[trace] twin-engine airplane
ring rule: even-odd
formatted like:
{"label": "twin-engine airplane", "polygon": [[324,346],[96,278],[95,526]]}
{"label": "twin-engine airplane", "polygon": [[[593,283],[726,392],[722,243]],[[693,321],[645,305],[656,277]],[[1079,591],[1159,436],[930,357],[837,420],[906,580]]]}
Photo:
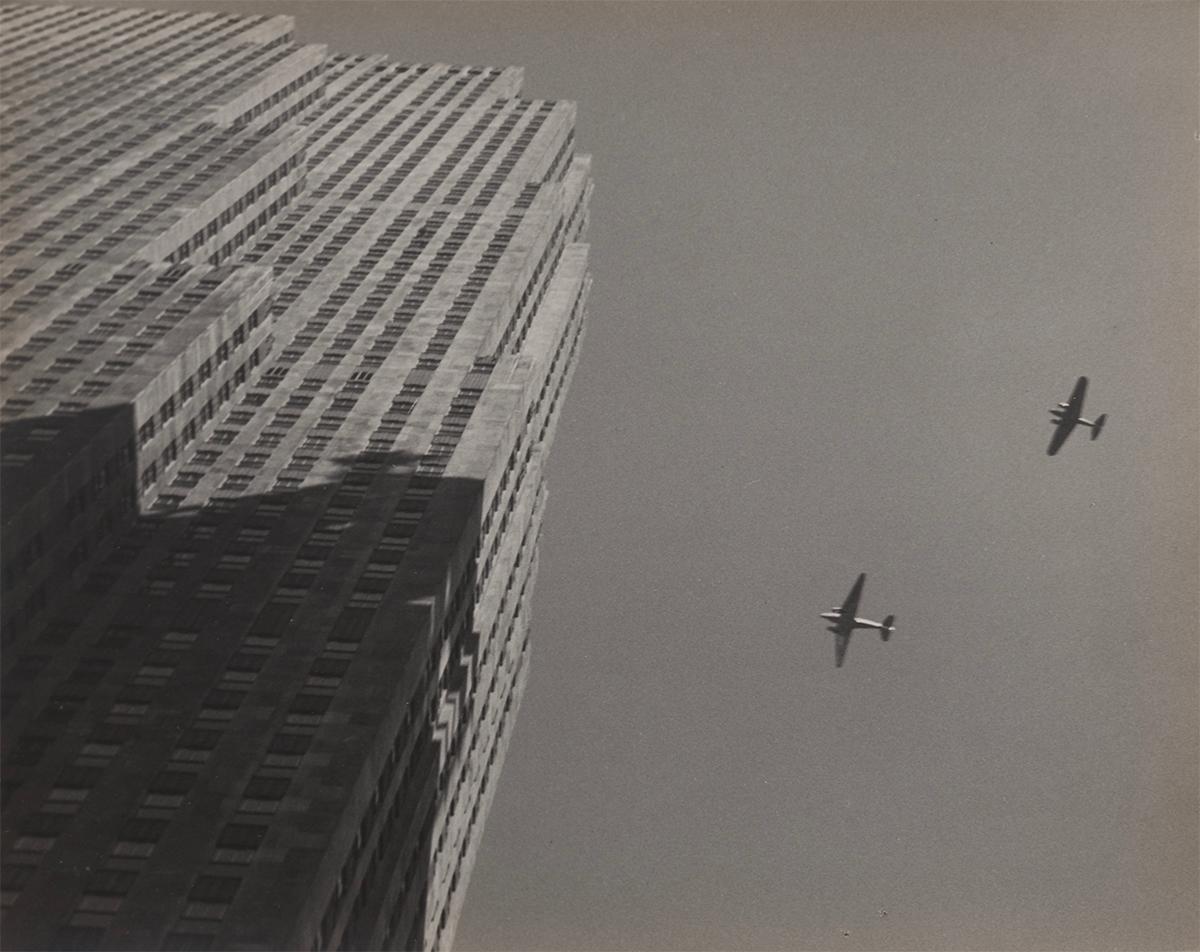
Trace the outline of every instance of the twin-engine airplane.
{"label": "twin-engine airplane", "polygon": [[[857,617],[856,613],[865,581],[865,573],[861,573],[843,604],[820,615],[831,623],[828,630],[836,635],[835,650],[836,667],[842,667],[852,631],[859,628],[878,630],[883,641],[887,641],[894,630],[894,615],[888,615],[882,623]],[[1108,416],[1103,413],[1093,421],[1082,418],[1081,413],[1088,382],[1087,376],[1080,376],[1067,402],[1058,404],[1051,412],[1056,429],[1048,449],[1048,455],[1055,455],[1078,424],[1092,429],[1091,437],[1094,441],[1099,436]]]}
{"label": "twin-engine airplane", "polygon": [[[855,617],[865,580],[865,572],[858,578],[843,604],[820,615],[831,623],[828,630],[836,635],[835,652],[836,667],[842,667],[852,631],[859,628],[879,630],[883,641],[887,641],[894,630],[894,615],[888,615],[882,623]],[[1100,434],[1108,416],[1103,413],[1093,421],[1084,419],[1081,413],[1088,382],[1087,376],[1080,376],[1067,402],[1061,403],[1051,411],[1056,429],[1047,451],[1049,455],[1056,455],[1077,425],[1082,425],[1091,429],[1091,439],[1096,439]]]}
{"label": "twin-engine airplane", "polygon": [[1047,451],[1049,455],[1055,455],[1062,446],[1077,424],[1092,428],[1091,439],[1096,439],[1100,434],[1106,420],[1106,414],[1102,414],[1092,422],[1081,417],[1081,412],[1088,381],[1087,376],[1081,376],[1078,380],[1068,402],[1062,403],[1050,411],[1053,418],[1056,429]]}
{"label": "twin-engine airplane", "polygon": [[842,667],[852,631],[857,628],[862,628],[879,630],[883,641],[887,641],[894,630],[894,615],[888,615],[882,623],[856,617],[856,613],[865,580],[865,572],[858,579],[843,604],[820,615],[832,623],[828,630],[836,635],[836,667]]}

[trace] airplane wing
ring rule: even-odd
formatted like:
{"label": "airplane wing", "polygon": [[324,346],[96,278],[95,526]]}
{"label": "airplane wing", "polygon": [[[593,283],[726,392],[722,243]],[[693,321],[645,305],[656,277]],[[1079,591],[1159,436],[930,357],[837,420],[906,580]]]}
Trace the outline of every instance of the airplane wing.
{"label": "airplane wing", "polygon": [[1054,456],[1063,445],[1070,434],[1076,426],[1076,419],[1068,418],[1064,418],[1056,423],[1055,431],[1047,451],[1048,455]]}
{"label": "airplane wing", "polygon": [[836,663],[836,667],[842,667],[850,638],[850,631],[844,628],[834,629],[836,640],[835,645]]}
{"label": "airplane wing", "polygon": [[865,573],[861,573],[858,578],[842,606],[841,611],[842,616],[854,619],[860,599],[865,579]]}
{"label": "airplane wing", "polygon": [[1076,418],[1080,416],[1088,381],[1087,376],[1081,376],[1078,380],[1069,399],[1066,411],[1066,416]]}

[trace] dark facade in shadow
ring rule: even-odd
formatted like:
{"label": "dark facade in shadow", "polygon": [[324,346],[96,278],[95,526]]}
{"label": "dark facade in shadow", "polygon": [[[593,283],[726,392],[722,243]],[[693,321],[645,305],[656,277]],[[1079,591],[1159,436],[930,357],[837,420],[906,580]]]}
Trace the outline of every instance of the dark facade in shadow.
{"label": "dark facade in shadow", "polygon": [[[435,814],[446,787],[446,765],[470,719],[461,719],[451,737],[434,729],[441,709],[456,690],[466,710],[478,640],[474,616],[482,483],[421,474],[411,453],[342,457],[330,479],[302,488],[213,501],[204,507],[131,516],[85,569],[53,560],[44,624],[6,640],[3,681],[3,942],[8,948],[364,948],[386,935],[389,948],[422,945],[434,848]],[[21,422],[4,430],[6,454],[52,419],[60,439],[128,446],[131,415],[115,410]],[[3,483],[5,509],[38,494],[39,485],[22,467]],[[134,466],[103,486],[99,499],[133,498]],[[69,447],[48,458],[73,466]]]}
{"label": "dark facade in shadow", "polygon": [[122,405],[4,422],[0,429],[0,450],[5,465],[0,466],[0,583],[2,587],[3,648],[6,655],[41,629],[49,604],[74,589],[91,568],[104,559],[118,535],[132,524],[137,504],[136,438],[132,407]]}

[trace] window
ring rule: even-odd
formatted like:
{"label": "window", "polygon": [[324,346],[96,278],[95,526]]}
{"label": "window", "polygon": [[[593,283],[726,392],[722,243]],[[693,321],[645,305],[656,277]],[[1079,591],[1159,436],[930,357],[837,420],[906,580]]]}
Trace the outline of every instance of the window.
{"label": "window", "polygon": [[198,637],[198,633],[194,631],[183,631],[173,630],[165,633],[159,647],[166,650],[185,650],[191,647]]}
{"label": "window", "polygon": [[290,784],[290,779],[262,774],[253,776],[247,784],[244,792],[244,796],[256,799],[273,799],[278,800],[284,797]]}
{"label": "window", "polygon": [[214,689],[210,691],[205,700],[199,716],[203,718],[221,720],[229,720],[245,698],[245,692],[240,690]]}
{"label": "window", "polygon": [[113,856],[136,858],[145,858],[152,853],[166,828],[168,822],[163,819],[135,817],[126,822],[112,851]]}
{"label": "window", "polygon": [[14,851],[44,853],[51,849],[55,841],[71,822],[71,817],[53,813],[39,813],[32,816],[13,846]]}
{"label": "window", "polygon": [[228,553],[221,556],[218,563],[217,568],[223,570],[241,571],[247,568],[251,560],[251,556],[247,554],[232,554]]}
{"label": "window", "polygon": [[227,903],[231,902],[240,886],[241,878],[237,877],[208,875],[200,875],[196,880],[188,896],[189,900],[201,902]]}
{"label": "window", "polygon": [[149,679],[143,681],[135,676],[135,682],[122,688],[115,699],[111,709],[111,714],[115,720],[118,716],[123,719],[139,719],[148,713],[150,702],[154,693],[151,687],[157,687],[164,683],[166,679]]}
{"label": "window", "polygon": [[278,733],[273,738],[269,747],[267,762],[269,766],[297,766],[311,744],[313,736],[309,733]]}
{"label": "window", "polygon": [[336,688],[340,683],[348,667],[349,661],[344,658],[337,658],[319,657],[314,661],[306,683],[306,687],[324,688]]}
{"label": "window", "polygon": [[172,755],[174,760],[186,762],[203,762],[207,760],[210,753],[217,745],[222,735],[220,731],[200,728],[191,728],[185,731]]}
{"label": "window", "polygon": [[[128,893],[136,878],[136,874],[132,871],[115,869],[101,869],[93,873],[84,889],[84,902],[90,897],[105,897],[119,900]],[[91,907],[88,911],[100,911],[107,912],[114,911],[119,901],[111,909],[101,904]],[[82,902],[80,908],[84,908]]]}
{"label": "window", "polygon": [[92,767],[68,766],[59,776],[50,794],[49,800],[61,803],[71,803],[76,804],[85,800],[98,781],[102,773],[100,768]]}
{"label": "window", "polygon": [[154,687],[160,687],[164,685],[174,672],[174,666],[170,666],[158,664],[143,664],[135,676],[134,683]]}
{"label": "window", "polygon": [[[81,747],[80,757],[95,761],[101,761],[106,762],[115,757],[119,750],[121,745],[106,738],[94,738]],[[116,725],[106,725],[112,728]]]}
{"label": "window", "polygon": [[270,454],[262,452],[251,451],[245,453],[237,465],[243,467],[258,469],[262,468],[270,458]]}
{"label": "window", "polygon": [[188,902],[184,914],[184,918],[217,920],[221,919],[240,885],[241,879],[237,877],[203,875],[198,877],[188,897]]}
{"label": "window", "polygon": [[33,865],[25,865],[9,863],[5,863],[0,874],[0,887],[3,891],[3,898],[0,904],[5,908],[9,908],[15,902],[18,895],[33,877],[37,867]]}
{"label": "window", "polygon": [[233,586],[231,582],[211,582],[203,582],[196,594],[197,598],[210,599],[217,599],[226,597],[231,591]]}
{"label": "window", "polygon": [[292,586],[278,585],[273,595],[273,601],[278,604],[294,605],[302,602],[307,594],[307,589],[299,586]]}
{"label": "window", "polygon": [[218,839],[213,858],[213,862],[243,864],[251,862],[267,831],[267,826],[261,824],[243,823],[229,823],[224,828]]}

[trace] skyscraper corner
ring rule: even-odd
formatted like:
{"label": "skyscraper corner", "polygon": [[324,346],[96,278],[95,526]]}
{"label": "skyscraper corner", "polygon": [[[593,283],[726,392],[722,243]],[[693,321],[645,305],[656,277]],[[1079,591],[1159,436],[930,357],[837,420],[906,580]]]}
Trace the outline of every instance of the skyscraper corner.
{"label": "skyscraper corner", "polygon": [[3,694],[3,939],[12,948],[206,949],[449,948],[528,672],[530,607],[546,493],[545,466],[583,333],[590,280],[586,240],[591,161],[576,152],[573,103],[523,99],[520,68],[409,64],[296,44],[292,18],[18,3],[0,8],[0,291]]}

